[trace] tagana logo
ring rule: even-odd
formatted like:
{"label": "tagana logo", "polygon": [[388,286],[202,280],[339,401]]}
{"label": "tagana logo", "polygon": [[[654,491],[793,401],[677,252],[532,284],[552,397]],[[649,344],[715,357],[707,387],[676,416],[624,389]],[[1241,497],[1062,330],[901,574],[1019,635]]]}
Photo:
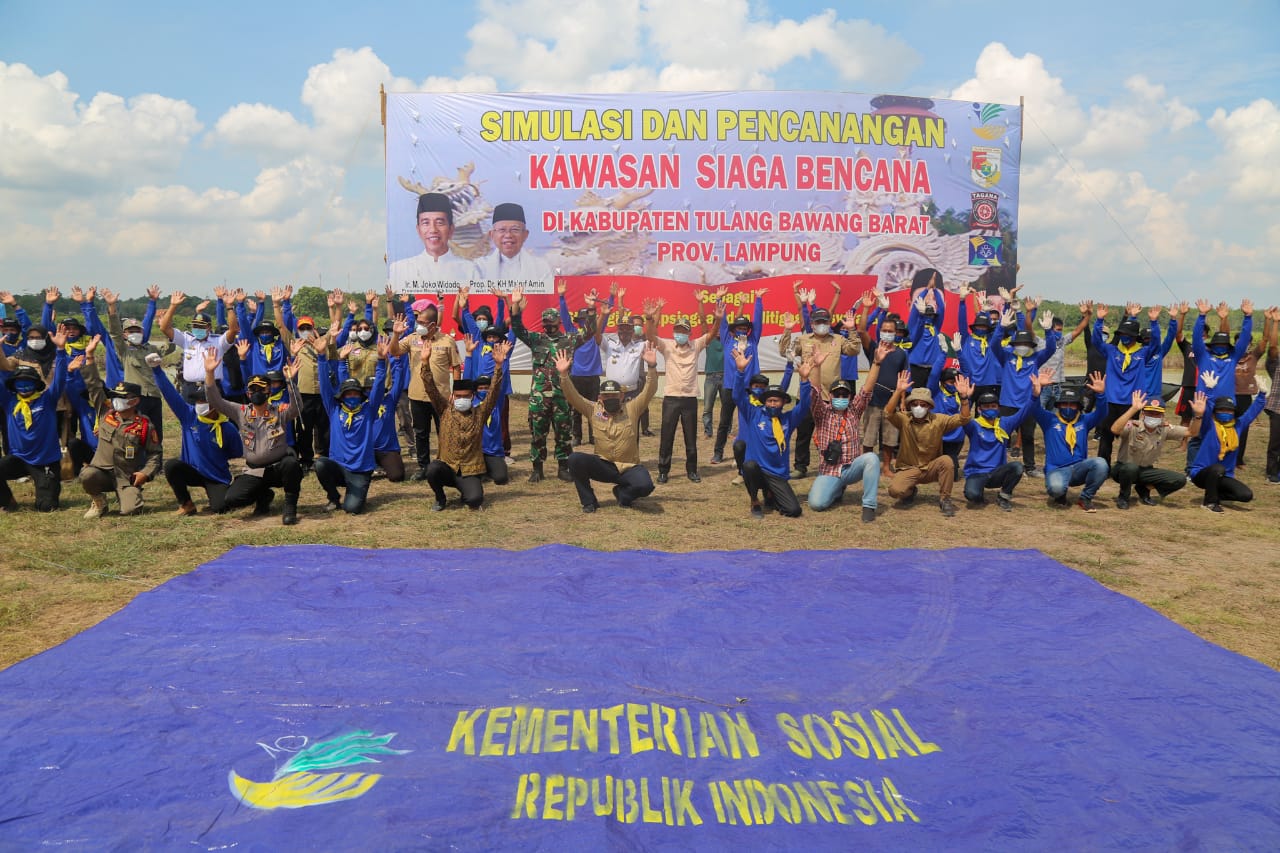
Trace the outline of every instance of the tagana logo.
{"label": "tagana logo", "polygon": [[284,753],[291,755],[276,771],[269,782],[257,782],[240,776],[233,770],[229,771],[228,782],[232,795],[244,804],[257,809],[300,808],[358,798],[371,789],[381,778],[381,774],[350,772],[313,773],[367,763],[380,763],[376,755],[401,755],[412,751],[394,749],[386,746],[397,734],[375,735],[369,731],[358,731],[309,744],[306,736],[288,736],[277,739],[273,745],[258,743],[273,759]]}
{"label": "tagana logo", "polygon": [[1004,106],[997,104],[983,104],[975,102],[972,106],[974,115],[979,125],[973,128],[973,132],[982,139],[989,140],[994,140],[999,138],[1009,130],[1007,123],[993,123],[1004,111]]}

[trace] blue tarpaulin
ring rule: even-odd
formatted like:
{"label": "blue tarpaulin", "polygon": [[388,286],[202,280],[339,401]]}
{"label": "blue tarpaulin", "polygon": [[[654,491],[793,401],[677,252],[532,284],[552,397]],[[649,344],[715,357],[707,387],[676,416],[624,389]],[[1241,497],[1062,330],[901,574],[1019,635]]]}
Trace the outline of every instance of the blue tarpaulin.
{"label": "blue tarpaulin", "polygon": [[1033,551],[596,552],[556,545],[525,551],[373,551],[301,546],[236,549],[139,597],[115,616],[55,648],[0,673],[0,848],[123,849],[786,849],[1275,849],[1280,846],[1280,673],[1204,641],[1143,606]]}

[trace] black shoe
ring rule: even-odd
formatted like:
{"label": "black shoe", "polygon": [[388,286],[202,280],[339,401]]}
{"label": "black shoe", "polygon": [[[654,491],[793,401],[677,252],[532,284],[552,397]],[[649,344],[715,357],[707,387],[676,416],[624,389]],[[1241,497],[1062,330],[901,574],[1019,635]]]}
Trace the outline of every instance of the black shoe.
{"label": "black shoe", "polygon": [[697,483],[701,483],[701,477],[696,471],[688,473],[688,478],[690,482]]}
{"label": "black shoe", "polygon": [[724,461],[723,455],[720,453],[715,453],[711,459],[711,464],[722,464]]}
{"label": "black shoe", "polygon": [[1012,511],[1013,506],[1011,501],[1012,495],[1007,495],[1003,492],[999,492],[997,495],[997,504],[1002,511],[1008,512]]}
{"label": "black shoe", "polygon": [[415,482],[421,482],[427,480],[427,472],[425,467],[419,467],[417,471],[412,476],[410,479]]}
{"label": "black shoe", "polygon": [[537,483],[544,480],[543,464],[542,461],[536,461],[532,463],[532,471],[527,482],[531,484]]}
{"label": "black shoe", "polygon": [[1092,499],[1081,496],[1076,503],[1078,507],[1087,513],[1095,513],[1096,511]]}
{"label": "black shoe", "polygon": [[876,508],[872,507],[867,507],[863,506],[861,513],[861,519],[863,523],[869,523],[874,521],[876,517]]}
{"label": "black shoe", "polygon": [[917,488],[913,487],[911,491],[905,496],[897,501],[894,508],[903,509],[911,507],[915,500],[917,493]]}
{"label": "black shoe", "polygon": [[430,508],[430,511],[435,512],[439,512],[445,510],[445,503],[439,500],[433,502]]}
{"label": "black shoe", "polygon": [[1066,493],[1061,496],[1057,497],[1053,499],[1053,505],[1060,507],[1066,507],[1068,504],[1067,497]]}
{"label": "black shoe", "polygon": [[1224,511],[1223,507],[1217,503],[1212,504],[1202,504],[1201,506],[1205,509],[1215,513],[1223,513]]}
{"label": "black shoe", "polygon": [[324,512],[334,512],[341,508],[338,501],[330,499],[322,508]]}
{"label": "black shoe", "polygon": [[650,430],[646,429],[641,432],[641,436],[648,437],[653,437],[656,435]]}
{"label": "black shoe", "polygon": [[1146,506],[1157,506],[1157,501],[1149,495],[1142,495],[1139,499],[1142,504]]}
{"label": "black shoe", "polygon": [[297,525],[297,508],[298,494],[290,495],[286,494],[282,518],[282,524],[286,526]]}
{"label": "black shoe", "polygon": [[1118,496],[1115,501],[1117,509],[1126,510],[1129,508],[1130,504],[1127,498],[1122,496]]}
{"label": "black shoe", "polygon": [[628,508],[632,506],[631,502],[624,502],[620,496],[621,489],[622,489],[621,485],[617,485],[613,487],[612,492],[620,508]]}
{"label": "black shoe", "polygon": [[956,513],[955,507],[952,501],[948,498],[942,498],[939,503],[939,509],[944,517],[954,517]]}
{"label": "black shoe", "polygon": [[558,462],[557,475],[558,479],[565,482],[572,482],[573,479],[568,470],[567,462],[562,460]]}
{"label": "black shoe", "polygon": [[260,516],[268,514],[274,498],[274,493],[272,489],[268,489],[256,499],[253,514],[255,516]]}
{"label": "black shoe", "polygon": [[797,466],[794,470],[793,475],[793,479],[803,479],[807,477],[808,471],[807,467],[801,466]]}
{"label": "black shoe", "polygon": [[582,505],[582,512],[586,514],[595,513],[598,507],[598,504],[592,503],[593,504]]}
{"label": "black shoe", "polygon": [[751,517],[755,519],[764,519],[764,512],[759,502],[752,502],[750,512]]}
{"label": "black shoe", "polygon": [[665,472],[659,472],[655,482],[659,484],[664,484],[668,483],[669,475]]}
{"label": "black shoe", "polygon": [[1039,468],[1031,467],[1024,470],[1025,475],[1031,478],[1038,479],[1044,476]]}

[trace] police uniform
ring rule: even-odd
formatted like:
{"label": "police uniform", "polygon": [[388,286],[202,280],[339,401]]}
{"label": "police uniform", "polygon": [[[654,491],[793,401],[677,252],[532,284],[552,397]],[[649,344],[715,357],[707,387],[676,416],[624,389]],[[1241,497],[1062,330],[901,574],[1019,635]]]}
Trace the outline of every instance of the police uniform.
{"label": "police uniform", "polygon": [[[160,473],[162,462],[160,437],[151,420],[142,414],[139,406],[131,420],[123,420],[118,412],[112,411],[100,418],[95,432],[98,440],[98,446],[90,463],[80,472],[78,480],[100,510],[103,491],[114,490],[120,502],[120,515],[131,515],[143,506],[142,488],[133,484],[133,474],[141,472],[149,482]],[[105,390],[107,397],[124,399],[142,396],[140,385],[130,382],[121,382]]]}

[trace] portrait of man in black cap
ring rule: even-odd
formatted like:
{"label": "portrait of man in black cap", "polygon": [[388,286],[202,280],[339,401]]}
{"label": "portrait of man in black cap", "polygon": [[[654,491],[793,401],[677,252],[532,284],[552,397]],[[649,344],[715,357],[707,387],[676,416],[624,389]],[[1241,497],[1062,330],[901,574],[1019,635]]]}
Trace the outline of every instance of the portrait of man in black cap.
{"label": "portrait of man in black cap", "polygon": [[442,193],[424,193],[417,199],[416,230],[424,248],[423,253],[390,263],[388,278],[390,285],[400,293],[437,292],[455,292],[478,277],[476,265],[470,260],[457,256],[450,249],[450,241],[454,232],[453,210],[449,197]]}
{"label": "portrait of man in black cap", "polygon": [[552,293],[553,272],[545,260],[523,249],[529,235],[524,208],[519,204],[507,202],[497,205],[493,210],[492,225],[489,235],[497,251],[490,253],[479,260],[477,266],[481,277],[505,290],[521,285],[529,293]]}

